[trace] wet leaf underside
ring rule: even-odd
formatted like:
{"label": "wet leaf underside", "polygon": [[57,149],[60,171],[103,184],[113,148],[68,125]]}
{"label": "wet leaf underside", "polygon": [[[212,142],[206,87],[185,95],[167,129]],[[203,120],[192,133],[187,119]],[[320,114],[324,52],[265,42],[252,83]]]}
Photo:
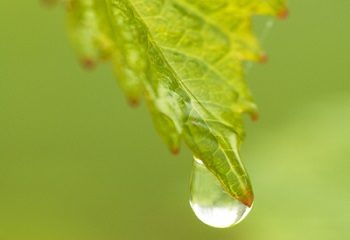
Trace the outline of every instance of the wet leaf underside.
{"label": "wet leaf underside", "polygon": [[156,128],[162,138],[172,152],[177,153],[183,139],[196,157],[202,160],[205,165],[218,179],[230,195],[250,207],[253,201],[253,192],[249,178],[239,156],[239,149],[244,137],[242,113],[256,114],[256,107],[245,82],[242,64],[246,61],[263,61],[265,56],[251,30],[251,15],[256,14],[282,16],[286,13],[285,3],[281,0],[104,0],[69,0],[67,4],[70,34],[85,67],[91,67],[100,60],[111,59],[120,85],[132,103],[136,103],[144,95]]}

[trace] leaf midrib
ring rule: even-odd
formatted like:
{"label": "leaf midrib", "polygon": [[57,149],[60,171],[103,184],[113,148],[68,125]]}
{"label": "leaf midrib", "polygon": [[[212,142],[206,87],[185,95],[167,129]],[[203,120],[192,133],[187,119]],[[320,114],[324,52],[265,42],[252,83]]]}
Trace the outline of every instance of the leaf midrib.
{"label": "leaf midrib", "polygon": [[[126,0],[129,2],[130,6],[134,12],[135,17],[139,18],[139,19],[147,30],[148,35],[148,39],[162,59],[164,60],[164,62],[169,69],[172,74],[179,84],[186,92],[190,97],[191,99],[196,101],[202,108],[206,113],[212,116],[212,114],[202,105],[200,101],[198,101],[194,94],[193,94],[181,80],[179,76],[176,72],[170,65],[167,58],[166,58],[164,53],[161,48],[157,44],[147,26],[134,6],[129,0]],[[227,162],[232,172],[233,172],[238,176],[237,172],[228,157],[225,150],[219,145],[218,144],[218,149],[220,148],[223,153],[228,161]],[[196,110],[199,116],[200,116],[210,132],[214,132],[212,130],[207,123],[200,113],[195,107],[192,103],[191,108]],[[244,185],[240,178],[236,178],[238,179],[240,183],[241,189],[244,189]],[[214,134],[213,135],[217,140],[219,140]],[[189,4],[185,4],[183,5],[187,5]],[[233,189],[231,189],[234,193]]]}

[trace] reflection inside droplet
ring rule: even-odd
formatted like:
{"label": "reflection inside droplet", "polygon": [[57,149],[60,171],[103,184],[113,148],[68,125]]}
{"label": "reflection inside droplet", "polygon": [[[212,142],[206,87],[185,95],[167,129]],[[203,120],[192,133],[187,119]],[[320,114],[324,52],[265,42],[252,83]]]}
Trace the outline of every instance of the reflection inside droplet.
{"label": "reflection inside droplet", "polygon": [[224,228],[236,225],[247,216],[251,209],[239,201],[233,198],[225,191],[220,183],[216,178],[203,164],[201,160],[195,158],[192,171],[190,187],[190,204],[197,217],[206,224],[218,228]]}

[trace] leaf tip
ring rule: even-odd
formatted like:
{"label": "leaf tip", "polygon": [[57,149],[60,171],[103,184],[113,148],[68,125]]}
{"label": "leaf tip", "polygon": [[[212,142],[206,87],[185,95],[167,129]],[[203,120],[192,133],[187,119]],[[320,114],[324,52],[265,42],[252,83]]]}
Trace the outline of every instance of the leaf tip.
{"label": "leaf tip", "polygon": [[81,65],[82,65],[84,69],[89,70],[91,70],[95,68],[96,64],[96,63],[93,59],[88,57],[84,57],[81,61]]}
{"label": "leaf tip", "polygon": [[128,100],[129,105],[133,108],[135,108],[139,106],[140,105],[140,101],[139,98],[135,97],[130,97]]}
{"label": "leaf tip", "polygon": [[287,18],[289,14],[289,9],[286,7],[285,6],[282,10],[282,11],[279,12],[278,17],[279,19],[283,20]]}
{"label": "leaf tip", "polygon": [[172,155],[177,156],[175,155],[179,155],[180,151],[180,148],[178,147],[175,147],[171,148],[171,151]]}
{"label": "leaf tip", "polygon": [[268,62],[268,57],[264,52],[260,57],[258,61],[260,61],[258,62],[264,64]]}
{"label": "leaf tip", "polygon": [[254,196],[253,192],[248,192],[248,194],[246,195],[244,199],[237,199],[241,202],[248,207],[251,208],[253,204],[254,200]]}
{"label": "leaf tip", "polygon": [[257,113],[255,113],[251,115],[251,119],[254,121],[258,121],[260,117],[261,116]]}

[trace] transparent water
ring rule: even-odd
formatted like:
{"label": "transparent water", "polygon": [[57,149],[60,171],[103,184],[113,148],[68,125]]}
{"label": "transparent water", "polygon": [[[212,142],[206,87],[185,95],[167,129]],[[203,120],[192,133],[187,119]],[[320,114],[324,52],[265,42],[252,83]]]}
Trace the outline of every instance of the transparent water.
{"label": "transparent water", "polygon": [[190,187],[190,204],[196,216],[204,223],[210,226],[218,228],[225,228],[233,226],[239,223],[247,216],[251,209],[242,203],[232,197],[225,191],[220,183],[212,173],[203,165],[202,161],[195,159],[192,171]]}

